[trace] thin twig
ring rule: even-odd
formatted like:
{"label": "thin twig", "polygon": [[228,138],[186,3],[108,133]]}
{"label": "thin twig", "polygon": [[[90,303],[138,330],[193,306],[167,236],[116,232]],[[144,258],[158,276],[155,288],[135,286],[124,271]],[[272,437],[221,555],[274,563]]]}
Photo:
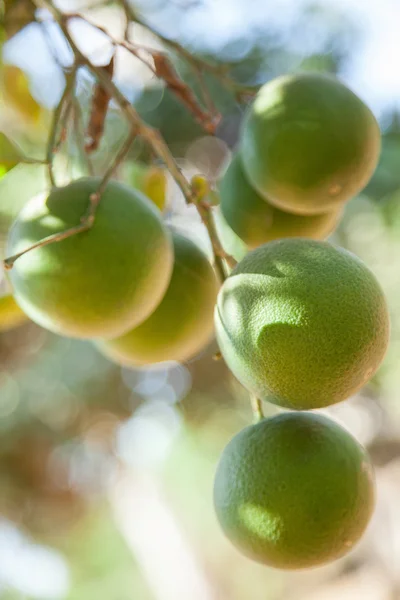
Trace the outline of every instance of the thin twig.
{"label": "thin twig", "polygon": [[27,157],[23,156],[25,157],[21,157],[18,162],[20,163],[27,164],[33,164],[46,165],[48,164],[47,159],[42,159]]}
{"label": "thin twig", "polygon": [[[48,171],[50,182],[53,187],[56,187],[56,182],[53,167],[54,154],[58,151],[59,147],[63,140],[65,133],[65,129],[68,118],[71,105],[70,101],[75,84],[77,69],[75,65],[72,70],[66,78],[66,83],[64,91],[57,107],[54,112],[47,148],[46,161],[48,165]],[[61,131],[59,139],[57,140],[58,131],[61,126]]]}
{"label": "thin twig", "polygon": [[128,0],[121,0],[121,4],[123,9],[126,21],[125,25],[124,36],[124,40],[128,40],[130,24],[131,21],[130,16],[130,9],[129,5]]}
{"label": "thin twig", "polygon": [[90,204],[88,213],[85,217],[90,223],[92,226],[94,221],[96,210],[102,195],[103,194],[109,180],[112,176],[116,169],[126,156],[137,135],[133,132],[130,133],[117,154],[112,163],[106,171],[97,190],[90,198]]}
{"label": "thin twig", "polygon": [[197,64],[193,66],[193,72],[198,82],[203,100],[204,104],[211,115],[213,115],[213,121],[218,125],[221,119],[221,116],[213,100],[208,87],[205,82],[202,70],[201,70]]}
{"label": "thin twig", "polygon": [[68,29],[68,22],[72,15],[64,15],[47,0],[34,0],[39,4],[48,8],[60,26],[74,54],[76,64],[85,65],[95,76],[99,83],[120,108],[131,126],[132,135],[142,137],[152,149],[154,153],[165,165],[180,188],[187,202],[195,204],[204,223],[209,233],[214,253],[216,266],[222,281],[226,278],[224,259],[232,266],[233,259],[223,251],[216,232],[211,212],[211,208],[205,200],[196,194],[178,166],[160,132],[143,121],[135,109],[102,67],[93,65],[88,57],[81,52],[75,43]]}
{"label": "thin twig", "polygon": [[[98,149],[102,139],[104,132],[108,109],[111,98],[110,94],[105,90],[101,84],[96,84],[92,96],[92,102],[87,130],[88,141],[85,145],[85,150],[87,154],[91,153]],[[114,52],[108,64],[102,67],[111,79],[114,71],[115,55]]]}
{"label": "thin twig", "polygon": [[264,416],[262,408],[262,404],[261,400],[254,395],[250,393],[250,400],[253,413],[254,419],[256,423],[260,421],[264,418]]}
{"label": "thin twig", "polygon": [[[69,19],[80,19],[89,25],[96,28],[101,31],[107,36],[114,47],[121,47],[125,49],[141,62],[158,78],[164,81],[166,85],[184,106],[191,112],[198,123],[204,128],[207,133],[214,135],[216,127],[220,120],[220,116],[213,103],[210,95],[204,81],[201,71],[197,65],[193,65],[193,69],[199,82],[206,112],[199,103],[195,95],[190,88],[180,77],[172,64],[169,56],[164,52],[132,43],[127,37],[128,33],[125,33],[125,38],[121,40],[113,37],[106,29],[91,22],[88,18],[78,14],[69,15]],[[143,51],[150,56],[152,60],[142,55]]]}
{"label": "thin twig", "polygon": [[210,187],[206,178],[200,175],[197,175],[192,178],[191,183],[192,189],[195,194],[195,203],[203,222],[207,229],[214,253],[215,263],[221,282],[225,280],[227,276],[224,260],[232,269],[237,263],[233,258],[225,252],[220,242],[217,232],[212,211],[212,205],[208,199],[210,191]]}
{"label": "thin twig", "polygon": [[153,149],[155,153],[166,166],[181,189],[187,201],[192,203],[193,197],[191,187],[174,160],[165,142],[158,131],[144,122],[129,101],[112,81],[102,68],[92,64],[88,57],[83,54],[76,45],[68,30],[67,23],[68,19],[50,4],[46,1],[46,7],[50,10],[57,20],[79,63],[86,65],[114,100],[117,103],[135,132],[145,140]]}
{"label": "thin twig", "polygon": [[90,176],[94,175],[94,170],[92,162],[85,148],[84,124],[82,110],[79,100],[73,95],[72,100],[73,119],[74,127],[75,138],[77,146],[81,153],[85,161],[87,170]]}
{"label": "thin twig", "polygon": [[5,270],[9,270],[13,267],[16,260],[32,250],[46,246],[61,241],[79,233],[89,230],[91,226],[89,223],[83,221],[80,225],[70,228],[62,232],[56,233],[49,236],[30,246],[24,250],[10,257],[6,258],[3,262],[3,266]]}
{"label": "thin twig", "polygon": [[90,195],[88,209],[81,219],[81,223],[64,231],[53,234],[28,247],[24,250],[10,257],[6,258],[3,262],[3,266],[5,270],[11,270],[16,260],[31,251],[48,245],[62,241],[68,238],[91,229],[95,220],[95,216],[102,194],[103,194],[108,182],[115,170],[125,157],[131,146],[135,137],[132,132],[121,147],[113,162],[105,173],[96,192]]}
{"label": "thin twig", "polygon": [[257,88],[250,86],[244,86],[232,79],[229,74],[229,67],[225,65],[215,65],[203,59],[194,56],[176,41],[170,39],[151,27],[150,25],[140,19],[132,7],[128,5],[128,12],[130,19],[153,33],[165,46],[173,50],[188,62],[191,66],[203,71],[207,71],[212,74],[218,79],[229,89],[239,97],[248,96],[253,96],[257,92]]}

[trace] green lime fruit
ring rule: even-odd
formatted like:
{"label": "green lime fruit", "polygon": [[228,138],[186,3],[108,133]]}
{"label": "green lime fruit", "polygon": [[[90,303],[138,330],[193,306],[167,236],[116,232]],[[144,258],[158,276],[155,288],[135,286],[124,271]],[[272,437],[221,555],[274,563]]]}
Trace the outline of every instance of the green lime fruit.
{"label": "green lime fruit", "polygon": [[218,519],[227,537],[242,553],[259,562],[279,569],[301,569],[315,567],[337,559],[348,553],[364,533],[374,508],[375,490],[372,466],[367,452],[346,430],[326,417],[309,413],[286,413],[267,419],[246,428],[234,437],[223,451],[216,473],[214,487],[214,503]]}
{"label": "green lime fruit", "polygon": [[216,275],[207,257],[195,243],[183,236],[173,232],[174,264],[172,275],[166,294],[159,305],[146,321],[119,338],[107,341],[99,345],[100,350],[120,364],[133,365],[145,365],[168,361],[184,362],[197,354],[212,340],[214,332],[213,314],[219,287]]}
{"label": "green lime fruit", "polygon": [[28,317],[21,309],[15,301],[12,295],[8,294],[0,297],[0,332],[4,332],[15,328],[29,321]]}
{"label": "green lime fruit", "polygon": [[227,223],[223,215],[222,214],[220,206],[213,207],[213,218],[218,238],[223,249],[226,253],[234,258],[238,262],[242,260],[250,250],[241,238],[235,233]]}
{"label": "green lime fruit", "polygon": [[[146,319],[161,301],[169,282],[173,264],[173,249],[170,235],[162,220],[158,209],[141,193],[115,181],[109,181],[102,195],[93,226],[90,230],[33,250],[17,259],[9,275],[17,303],[32,320],[52,331],[72,337],[89,338],[117,337]],[[7,252],[8,256],[15,255],[48,236],[77,226],[88,209],[90,196],[97,191],[101,180],[95,177],[81,179],[61,188],[54,188],[49,195],[34,197],[21,211],[9,232]]]}
{"label": "green lime fruit", "polygon": [[297,409],[313,409],[330,405],[344,400],[361,388],[377,370],[386,352],[389,336],[389,317],[385,297],[375,277],[358,258],[349,252],[325,242],[298,238],[291,238],[268,243],[249,253],[234,269],[220,290],[215,315],[216,332],[221,352],[228,366],[241,383],[258,397],[282,406]]}
{"label": "green lime fruit", "polygon": [[301,214],[314,214],[325,213],[342,204],[363,189],[371,177],[377,164],[380,150],[380,131],[376,119],[368,107],[350,90],[334,77],[310,72],[296,75],[282,76],[267,83],[258,92],[244,119],[241,136],[240,150],[245,172],[251,185],[272,204],[285,211]]}
{"label": "green lime fruit", "polygon": [[244,173],[240,155],[235,155],[219,184],[220,198],[220,208],[226,222],[242,241],[251,249],[273,240],[289,237],[307,237],[313,239],[324,239],[334,230],[342,210],[341,206],[334,208],[330,212],[313,215],[302,215],[285,212],[275,207],[262,198],[255,189],[251,187]]}

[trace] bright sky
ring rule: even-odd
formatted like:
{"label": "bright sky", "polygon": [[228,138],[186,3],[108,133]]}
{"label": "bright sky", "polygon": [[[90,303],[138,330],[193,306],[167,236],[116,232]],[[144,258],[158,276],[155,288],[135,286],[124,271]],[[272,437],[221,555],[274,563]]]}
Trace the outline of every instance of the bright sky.
{"label": "bright sky", "polygon": [[[150,7],[159,8],[151,13],[153,23],[168,35],[182,39],[196,47],[222,52],[229,52],[229,56],[239,59],[248,52],[253,33],[271,29],[279,36],[286,37],[288,42],[310,51],[317,49],[323,32],[311,23],[304,33],[295,31],[302,9],[310,4],[309,0],[281,0],[277,1],[252,0],[250,11],[248,0],[205,0],[198,2],[191,0],[136,0],[136,5],[148,11]],[[400,77],[397,66],[400,62],[399,26],[400,22],[400,2],[395,0],[325,0],[322,4],[324,11],[332,7],[334,19],[335,11],[354,16],[355,25],[362,31],[361,43],[342,76],[353,89],[368,103],[378,116],[387,107],[400,106]],[[17,64],[31,73],[33,93],[49,106],[56,104],[63,84],[63,77],[51,58],[39,28],[32,25],[27,31],[11,40],[6,49],[4,59]],[[97,48],[95,59],[100,61],[104,38],[95,36],[92,29],[77,36],[88,52],[93,53],[93,48]],[[63,59],[69,58],[64,45],[58,41]],[[53,27],[52,34],[54,40],[60,39]],[[287,37],[289,31],[294,31],[296,36]]]}

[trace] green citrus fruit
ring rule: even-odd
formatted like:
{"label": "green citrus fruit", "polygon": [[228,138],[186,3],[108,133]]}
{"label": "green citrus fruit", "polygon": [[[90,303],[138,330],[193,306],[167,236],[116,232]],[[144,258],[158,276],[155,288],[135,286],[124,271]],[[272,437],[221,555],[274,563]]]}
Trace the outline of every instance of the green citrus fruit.
{"label": "green citrus fruit", "polygon": [[219,521],[227,537],[246,555],[255,560],[276,568],[297,569],[314,567],[334,560],[346,554],[361,537],[370,519],[374,506],[375,493],[372,466],[367,453],[347,431],[326,417],[308,413],[286,413],[264,420],[243,430],[233,438],[223,452],[217,469],[214,486],[214,502]]}
{"label": "green citrus fruit", "polygon": [[366,105],[351,91],[335,78],[320,74],[304,73],[299,75],[283,76],[269,82],[260,89],[243,122],[240,151],[245,171],[250,183],[270,202],[283,210],[300,214],[315,214],[327,212],[357,194],[368,182],[376,167],[380,150],[380,131],[375,117]]}
{"label": "green citrus fruit", "polygon": [[298,409],[310,409],[327,406],[345,399],[362,387],[375,373],[383,358],[388,344],[389,332],[389,316],[384,294],[374,276],[358,258],[347,251],[324,242],[298,238],[291,238],[268,243],[249,253],[234,269],[220,290],[215,314],[216,332],[221,351],[229,367],[240,382],[258,397],[283,406]]}
{"label": "green citrus fruit", "polygon": [[225,252],[231,256],[238,262],[242,260],[249,250],[244,242],[230,227],[222,214],[220,206],[216,206],[213,210],[213,217],[217,234],[222,247]]}
{"label": "green citrus fruit", "polygon": [[12,295],[8,294],[0,297],[0,332],[4,332],[10,330],[23,324],[29,321],[28,317],[26,315],[21,309],[15,301]]}
{"label": "green citrus fruit", "polygon": [[[160,302],[168,286],[173,264],[173,249],[170,235],[163,223],[158,210],[142,193],[111,180],[107,185],[98,207],[93,227],[88,231],[31,251],[19,258],[9,274],[17,302],[32,320],[51,330],[68,336],[85,338],[117,336],[146,319]],[[10,230],[7,252],[8,256],[13,255],[48,236],[78,225],[88,207],[90,195],[98,190],[100,178],[83,178],[64,187],[53,189],[49,196],[35,197],[23,208]]]}
{"label": "green citrus fruit", "polygon": [[191,358],[204,348],[210,341],[214,333],[213,312],[219,287],[215,273],[207,257],[197,245],[185,237],[174,232],[173,237],[174,253],[175,257],[172,275],[166,294],[159,305],[146,321],[119,338],[107,341],[99,346],[102,351],[117,362],[130,365],[143,365],[172,360],[182,362]]}
{"label": "green citrus fruit", "polygon": [[221,211],[228,225],[251,250],[267,242],[277,239],[289,237],[308,237],[314,239],[324,239],[331,233],[337,224],[342,207],[337,207],[329,212],[315,215],[301,215],[285,212],[275,207],[262,198],[255,189],[251,187],[244,173],[239,154],[235,155],[219,185]]}

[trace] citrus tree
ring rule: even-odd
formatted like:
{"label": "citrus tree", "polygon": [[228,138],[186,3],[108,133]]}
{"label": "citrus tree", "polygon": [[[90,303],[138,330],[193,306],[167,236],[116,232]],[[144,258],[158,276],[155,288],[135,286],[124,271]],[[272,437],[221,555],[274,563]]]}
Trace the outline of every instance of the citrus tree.
{"label": "citrus tree", "polygon": [[[248,393],[256,422],[236,435],[225,449],[216,472],[214,500],[217,516],[226,534],[243,553],[263,563],[288,570],[316,566],[344,556],[362,536],[374,509],[373,469],[367,453],[350,434],[326,418],[307,412],[346,400],[371,380],[382,363],[389,343],[389,315],[385,295],[368,266],[350,252],[325,240],[339,226],[345,206],[370,183],[380,156],[381,132],[371,109],[338,78],[312,69],[281,75],[255,85],[241,82],[227,65],[190,51],[149,24],[128,1],[118,4],[126,25],[120,38],[88,18],[84,12],[68,12],[49,0],[3,2],[3,38],[11,39],[27,26],[56,27],[60,44],[48,40],[66,82],[55,110],[42,110],[32,98],[26,117],[49,123],[45,156],[34,156],[8,135],[0,133],[0,165],[5,179],[25,163],[42,167],[47,177],[11,210],[4,205],[2,228],[6,289],[0,305],[0,328],[8,329],[28,320],[60,336],[91,341],[93,348],[118,365],[153,367],[165,361],[188,362],[205,350],[216,336],[218,347],[214,358],[223,360]],[[159,84],[166,99],[187,112],[188,125],[181,135],[202,131],[217,138],[227,113],[236,105],[244,114],[230,157],[214,177],[199,170],[191,174],[178,162],[173,142],[146,110],[158,88],[147,91],[136,105],[115,78],[120,50],[133,55]],[[206,249],[168,219],[167,182],[171,182],[207,231]],[[83,48],[76,33],[83,24],[93,34],[102,35],[110,52],[106,62],[99,65]],[[17,107],[21,94],[28,94],[25,75],[6,63],[2,67],[4,89]],[[263,403],[278,405],[287,410],[282,415],[264,418]],[[138,25],[151,41],[137,41],[131,30]],[[59,45],[64,43],[69,59],[63,62]],[[65,158],[71,158],[74,169],[65,169]]]}

